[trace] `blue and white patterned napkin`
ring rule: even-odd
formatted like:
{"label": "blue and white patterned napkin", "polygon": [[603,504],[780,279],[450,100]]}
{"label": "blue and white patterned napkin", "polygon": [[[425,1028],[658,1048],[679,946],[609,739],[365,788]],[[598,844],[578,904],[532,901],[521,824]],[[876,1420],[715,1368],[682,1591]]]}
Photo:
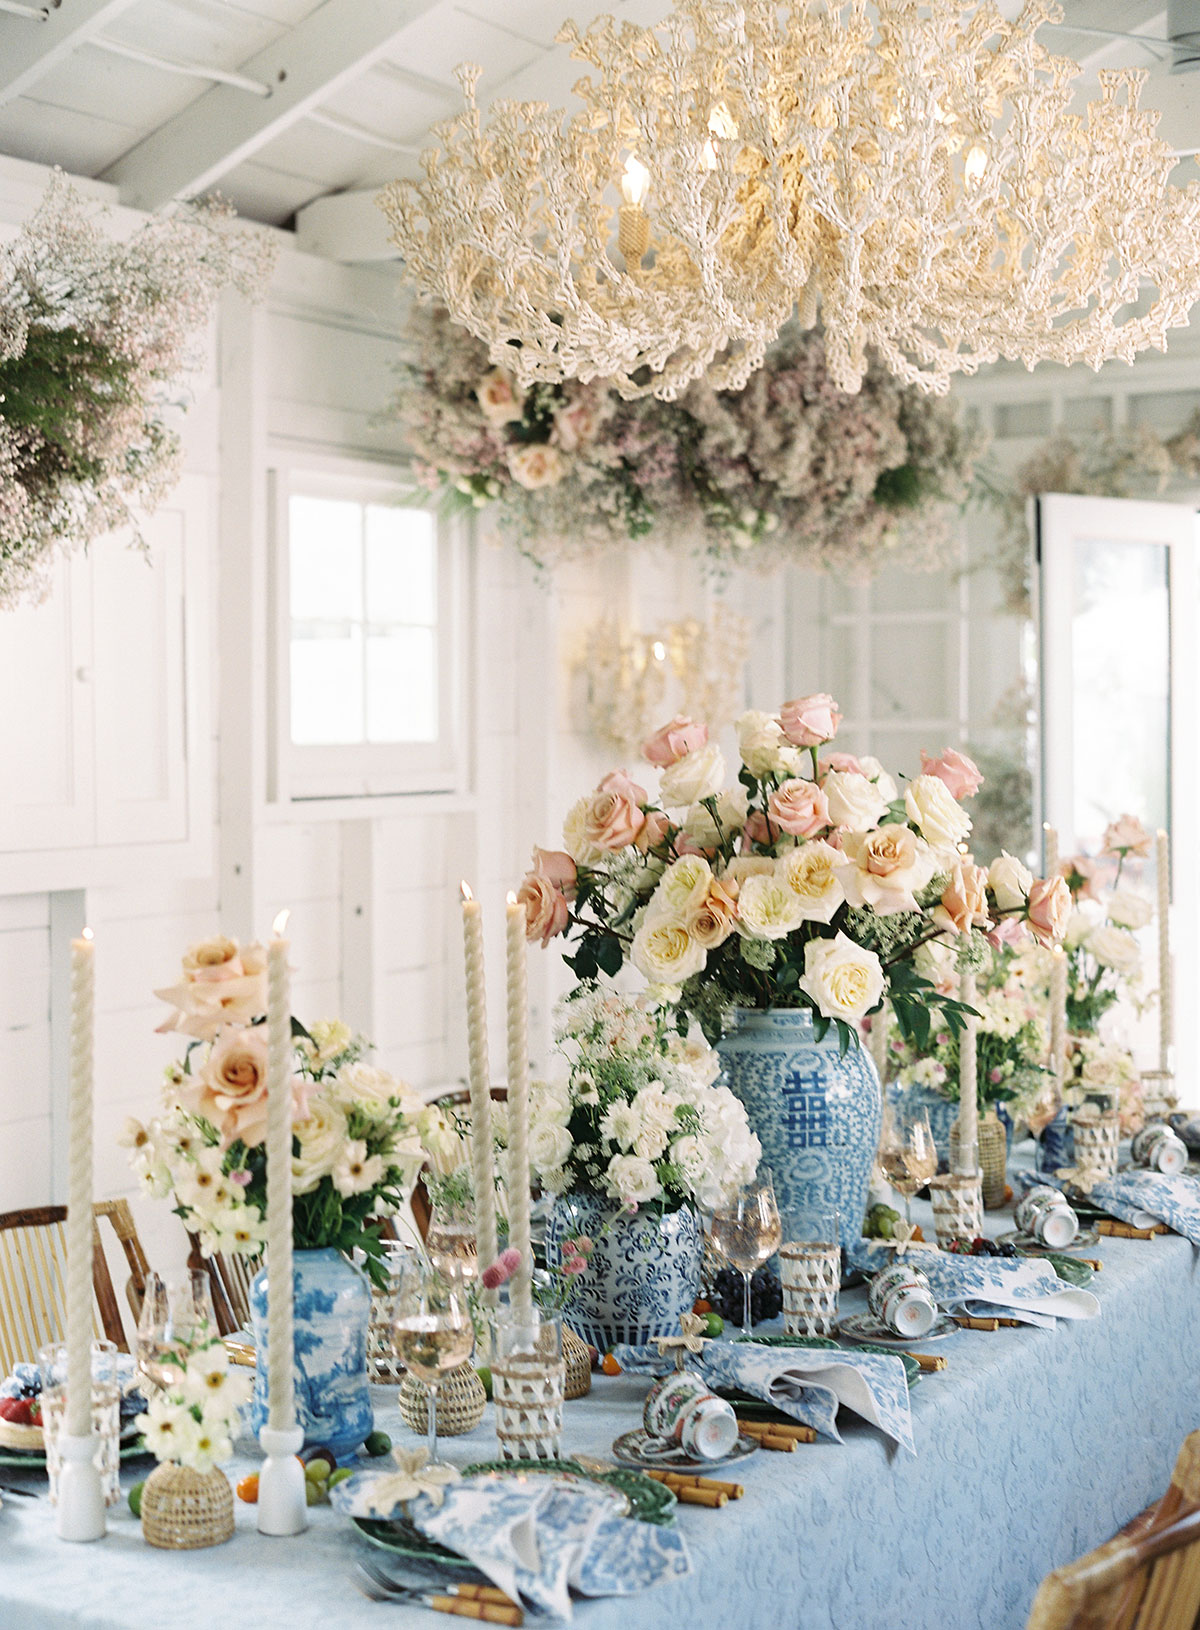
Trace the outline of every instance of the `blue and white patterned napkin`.
{"label": "blue and white patterned napkin", "polygon": [[1160,1220],[1200,1247],[1200,1180],[1184,1175],[1171,1176],[1147,1169],[1114,1174],[1091,1187],[1088,1200],[1134,1226],[1151,1226]]}
{"label": "blue and white patterned napkin", "polygon": [[[901,1359],[890,1355],[840,1352],[833,1349],[784,1348],[741,1342],[707,1341],[701,1354],[689,1357],[689,1367],[698,1370],[711,1387],[735,1388],[762,1399],[793,1418],[840,1442],[835,1420],[840,1404],[850,1409],[915,1455],[906,1371]],[[613,1352],[623,1371],[661,1376],[674,1367],[674,1357],[661,1358],[655,1345],[638,1347],[618,1345]]]}
{"label": "blue and white patterned napkin", "polygon": [[[935,1299],[944,1308],[957,1309],[974,1316],[1005,1316],[1045,1328],[1053,1328],[1058,1319],[1087,1319],[1099,1317],[1099,1302],[1091,1292],[1070,1287],[1058,1278],[1051,1264],[1041,1259],[959,1255],[931,1248],[913,1252],[904,1259],[926,1275]],[[880,1271],[892,1261],[892,1252],[865,1240],[849,1250],[853,1264],[869,1274]]]}
{"label": "blue and white patterned napkin", "polygon": [[[475,1476],[447,1486],[440,1507],[423,1494],[407,1502],[408,1519],[427,1536],[468,1559],[497,1586],[532,1610],[560,1619],[571,1619],[571,1588],[587,1596],[631,1594],[691,1572],[691,1559],[683,1536],[675,1530],[614,1515],[610,1492],[601,1487],[533,1475],[526,1477]],[[380,1516],[371,1492],[386,1473],[363,1470],[331,1490],[331,1504],[348,1516]]]}

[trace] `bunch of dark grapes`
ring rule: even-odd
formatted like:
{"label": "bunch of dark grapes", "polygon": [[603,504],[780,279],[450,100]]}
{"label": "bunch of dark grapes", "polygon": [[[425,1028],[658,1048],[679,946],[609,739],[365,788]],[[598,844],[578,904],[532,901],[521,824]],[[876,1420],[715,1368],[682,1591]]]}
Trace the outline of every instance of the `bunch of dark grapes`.
{"label": "bunch of dark grapes", "polygon": [[[754,1272],[751,1282],[751,1320],[756,1324],[777,1318],[781,1314],[783,1305],[782,1290],[778,1277],[767,1268],[763,1267]],[[728,1267],[717,1272],[710,1298],[713,1308],[729,1323],[740,1327],[743,1314],[743,1281],[740,1273]]]}

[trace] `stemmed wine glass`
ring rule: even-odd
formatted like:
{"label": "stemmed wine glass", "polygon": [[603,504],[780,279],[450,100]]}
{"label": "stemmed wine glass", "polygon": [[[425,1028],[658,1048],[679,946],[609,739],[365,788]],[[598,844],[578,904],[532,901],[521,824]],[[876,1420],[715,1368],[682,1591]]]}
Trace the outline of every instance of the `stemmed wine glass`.
{"label": "stemmed wine glass", "polygon": [[170,1385],[174,1372],[185,1367],[189,1347],[203,1333],[216,1330],[216,1318],[212,1300],[210,1279],[207,1271],[191,1269],[178,1278],[168,1281],[154,1271],[147,1274],[144,1295],[136,1333],[137,1368],[153,1391]]}
{"label": "stemmed wine glass", "polygon": [[906,1221],[911,1227],[911,1198],[937,1173],[938,1157],[926,1109],[901,1111],[899,1118],[890,1106],[886,1112],[878,1153],[879,1161],[888,1180],[904,1197]]}
{"label": "stemmed wine glass", "polygon": [[475,1343],[465,1275],[446,1257],[434,1262],[415,1255],[400,1266],[393,1305],[392,1334],[396,1354],[410,1372],[425,1384],[428,1392],[428,1464],[443,1465],[437,1454],[437,1394],[443,1376],[470,1358]]}
{"label": "stemmed wine glass", "polygon": [[1036,1098],[1024,1111],[1024,1118],[1035,1141],[1035,1168],[1039,1171],[1043,1170],[1042,1151],[1042,1137],[1045,1130],[1055,1118],[1061,1105],[1061,1098],[1058,1084],[1051,1074],[1047,1079]]}
{"label": "stemmed wine glass", "polygon": [[751,1280],[754,1271],[769,1260],[782,1243],[782,1227],[770,1170],[762,1167],[756,1179],[726,1195],[714,1210],[711,1227],[711,1238],[714,1247],[743,1277],[743,1332],[749,1335],[751,1328]]}

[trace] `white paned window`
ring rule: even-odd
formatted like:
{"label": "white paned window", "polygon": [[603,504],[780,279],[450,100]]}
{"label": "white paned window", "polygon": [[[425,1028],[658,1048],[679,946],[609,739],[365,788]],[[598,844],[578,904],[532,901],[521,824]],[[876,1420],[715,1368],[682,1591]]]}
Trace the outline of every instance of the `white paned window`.
{"label": "white paned window", "polygon": [[412,505],[410,491],[394,477],[367,467],[312,470],[296,464],[275,471],[277,681],[276,716],[277,794],[282,798],[305,799],[453,790],[458,784],[458,576],[456,543],[433,511]]}

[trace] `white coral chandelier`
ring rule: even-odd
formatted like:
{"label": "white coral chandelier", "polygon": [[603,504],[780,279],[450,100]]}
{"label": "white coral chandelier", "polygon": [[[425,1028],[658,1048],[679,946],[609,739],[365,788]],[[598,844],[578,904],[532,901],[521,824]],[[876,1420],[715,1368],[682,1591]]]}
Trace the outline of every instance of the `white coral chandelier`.
{"label": "white coral chandelier", "polygon": [[966,9],[954,0],[803,0],[785,10],[773,0],[683,0],[656,31],[602,17],[584,33],[568,22],[557,37],[595,71],[574,88],[584,107],[570,118],[539,103],[496,102],[485,125],[474,100],[478,69],[460,69],[466,111],[435,128],[443,147],[423,154],[424,182],[396,181],[380,197],[412,278],[482,340],[519,382],[610,379],[622,395],[673,397],[702,372],[718,387],[741,388],[788,317],[824,325],[829,372],[847,392],[859,389],[869,346],[902,381],[942,394],[952,375],[998,359],[1099,364],[1164,345],[1200,294],[1200,184],[1169,185],[1176,157],[1138,101],[1143,75],[1102,74],[1102,95],[1081,116],[1068,111],[1078,66],[1037,42],[1036,29],[1061,15],[1050,0],[1031,0],[1012,23],[992,3]]}

